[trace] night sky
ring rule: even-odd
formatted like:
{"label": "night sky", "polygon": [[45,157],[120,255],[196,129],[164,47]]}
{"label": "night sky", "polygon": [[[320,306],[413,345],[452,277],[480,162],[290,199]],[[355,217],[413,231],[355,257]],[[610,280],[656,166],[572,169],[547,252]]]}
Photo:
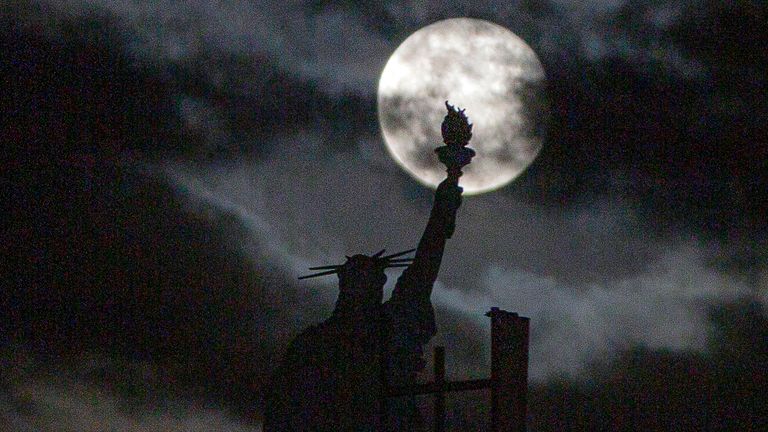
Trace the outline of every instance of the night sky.
{"label": "night sky", "polygon": [[[547,74],[550,115],[547,136],[539,157],[515,182],[500,190],[464,199],[433,296],[438,322],[437,343],[446,345],[449,378],[485,378],[489,368],[488,309],[494,305],[532,318],[529,413],[530,431],[594,430],[768,430],[768,76],[768,4],[760,1],[649,0],[441,1],[204,1],[16,0],[0,5],[0,201],[2,216],[0,315],[0,429],[18,431],[259,431],[263,390],[290,337],[329,315],[337,292],[334,277],[297,281],[309,266],[341,263],[347,255],[414,248],[426,223],[433,193],[400,170],[384,148],[376,113],[377,78],[392,51],[412,32],[441,19],[464,16],[490,20],[515,32],[537,52]],[[478,392],[448,399],[451,430],[479,430],[487,419],[486,395]]]}

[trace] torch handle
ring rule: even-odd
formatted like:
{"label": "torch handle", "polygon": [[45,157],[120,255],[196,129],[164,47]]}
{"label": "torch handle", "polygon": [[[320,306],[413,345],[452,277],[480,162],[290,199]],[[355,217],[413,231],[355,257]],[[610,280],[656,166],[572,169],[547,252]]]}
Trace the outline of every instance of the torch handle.
{"label": "torch handle", "polygon": [[454,185],[458,185],[459,177],[461,177],[463,173],[461,169],[462,168],[458,168],[452,167],[453,168],[448,168],[446,171],[447,175],[447,179]]}
{"label": "torch handle", "polygon": [[[455,230],[455,225],[456,209],[451,209],[447,217],[445,228],[445,232],[446,238],[451,238]],[[462,174],[462,172],[459,168],[447,169],[448,174],[446,179],[448,183],[454,187],[458,187],[459,178]]]}

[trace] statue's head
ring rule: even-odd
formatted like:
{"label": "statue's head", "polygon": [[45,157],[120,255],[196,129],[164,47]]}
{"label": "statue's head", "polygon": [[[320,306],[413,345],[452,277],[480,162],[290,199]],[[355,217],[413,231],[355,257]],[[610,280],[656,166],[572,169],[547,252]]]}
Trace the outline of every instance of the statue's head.
{"label": "statue's head", "polygon": [[410,250],[386,256],[383,256],[383,250],[371,256],[360,254],[348,257],[345,264],[315,267],[309,269],[314,270],[326,270],[320,273],[301,277],[301,279],[333,274],[337,274],[339,281],[339,296],[336,306],[336,313],[366,310],[380,306],[383,296],[383,287],[387,280],[385,273],[386,268],[408,266],[412,258],[396,258],[414,251]]}
{"label": "statue's head", "polygon": [[381,303],[383,296],[383,287],[387,280],[384,270],[387,266],[387,261],[373,257],[359,254],[347,258],[346,263],[342,265],[338,272],[339,284],[339,298],[336,306],[368,309]]}

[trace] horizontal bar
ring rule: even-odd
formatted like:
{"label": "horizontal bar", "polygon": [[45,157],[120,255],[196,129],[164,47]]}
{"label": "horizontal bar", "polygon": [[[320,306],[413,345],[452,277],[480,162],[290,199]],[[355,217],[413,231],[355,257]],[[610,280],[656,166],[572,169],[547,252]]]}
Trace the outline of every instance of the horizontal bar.
{"label": "horizontal bar", "polygon": [[422,383],[413,385],[397,386],[391,386],[386,389],[387,397],[396,397],[400,396],[428,394],[442,392],[470,391],[475,390],[486,389],[491,387],[491,379],[474,379],[476,380],[452,381],[448,381],[439,384],[434,382]]}

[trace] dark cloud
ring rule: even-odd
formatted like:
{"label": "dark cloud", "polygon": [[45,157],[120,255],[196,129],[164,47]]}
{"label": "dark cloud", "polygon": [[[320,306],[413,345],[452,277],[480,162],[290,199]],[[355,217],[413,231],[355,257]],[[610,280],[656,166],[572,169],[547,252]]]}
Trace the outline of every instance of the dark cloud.
{"label": "dark cloud", "polygon": [[[60,361],[53,366],[18,346],[3,348],[2,387],[0,391],[0,426],[15,431],[77,431],[94,432],[106,430],[119,431],[207,431],[248,432],[261,430],[258,425],[210,402],[184,400],[173,396],[175,383],[154,366],[146,363],[116,363],[102,357],[91,355],[80,356],[76,361]],[[107,369],[119,374],[121,380],[106,383],[99,378]]]}
{"label": "dark cloud", "polygon": [[[310,311],[297,316],[298,310],[286,306],[300,304],[292,283],[286,282],[285,275],[244,258],[238,250],[228,245],[227,238],[233,234],[179,209],[178,200],[165,185],[148,182],[128,172],[106,171],[103,177],[91,178],[88,190],[83,190],[80,175],[61,176],[57,179],[66,191],[45,190],[46,196],[60,198],[53,202],[28,202],[32,210],[7,233],[15,241],[11,249],[4,250],[4,268],[9,276],[2,294],[3,316],[2,324],[4,341],[16,343],[53,358],[67,358],[91,351],[123,361],[141,361],[157,365],[173,379],[177,397],[200,387],[205,392],[194,396],[226,400],[248,413],[258,406],[259,389],[268,377],[269,369],[262,366],[273,362],[289,331],[319,317]],[[118,368],[109,379],[118,382],[123,379]],[[221,220],[216,224],[230,225],[229,221]]]}
{"label": "dark cloud", "polygon": [[768,417],[765,410],[766,396],[760,389],[765,385],[764,369],[768,358],[766,314],[763,306],[747,303],[719,305],[712,310],[712,317],[719,325],[719,334],[712,338],[713,347],[712,356],[684,354],[638,348],[625,352],[613,362],[594,366],[595,379],[586,384],[576,384],[562,381],[536,387],[531,391],[531,427],[536,430],[678,430],[682,431],[709,430],[760,430],[768,426]]}
{"label": "dark cloud", "polygon": [[[2,98],[2,109],[6,114],[2,133],[13,144],[4,153],[4,166],[25,168],[36,166],[41,169],[63,165],[88,165],[98,161],[115,161],[124,155],[143,154],[171,149],[179,144],[175,133],[179,125],[174,116],[170,88],[158,75],[132,67],[132,60],[124,51],[124,32],[111,18],[91,15],[76,21],[59,22],[56,38],[49,34],[47,28],[38,23],[12,15],[2,17],[2,44],[4,56],[3,86],[6,97]],[[30,175],[29,171],[8,173],[17,178]]]}
{"label": "dark cloud", "polygon": [[370,98],[347,92],[329,97],[317,83],[304,81],[277,66],[274,59],[264,56],[245,56],[222,52],[213,52],[192,57],[171,66],[172,76],[186,128],[185,140],[210,150],[208,156],[214,159],[234,159],[242,157],[261,157],[271,152],[284,150],[270,145],[273,140],[287,131],[321,131],[327,138],[329,151],[347,151],[345,144],[353,135],[375,131],[375,120],[372,114],[374,101]]}
{"label": "dark cloud", "polygon": [[[9,61],[4,72],[4,111],[9,113],[3,130],[9,145],[4,157],[2,205],[6,216],[1,259],[5,283],[0,299],[2,345],[20,347],[51,363],[73,362],[85,353],[94,353],[116,364],[148,363],[168,378],[171,397],[224,401],[239,412],[257,417],[262,388],[276,359],[289,333],[320,317],[319,313],[286,306],[299,304],[293,283],[266,263],[254,262],[229,242],[239,231],[237,221],[218,217],[205,218],[186,210],[168,183],[152,175],[145,162],[188,154],[206,160],[195,147],[206,143],[184,143],[190,136],[175,108],[176,85],[157,71],[137,67],[123,49],[121,30],[109,18],[94,16],[61,24],[54,40],[43,30],[13,16],[4,18],[2,45]],[[119,387],[127,384],[124,368],[114,367],[97,378],[97,386]],[[143,393],[159,390],[149,387]]]}
{"label": "dark cloud", "polygon": [[[765,146],[764,131],[765,103],[755,98],[756,90],[766,83],[752,72],[760,54],[752,55],[743,46],[758,43],[765,35],[761,27],[749,24],[765,10],[752,4],[730,7],[695,2],[674,7],[665,3],[630,3],[604,18],[613,27],[612,34],[626,32],[635,43],[672,49],[703,67],[703,75],[681,75],[663,58],[635,57],[616,52],[596,60],[577,58],[565,63],[555,63],[546,56],[542,58],[549,76],[553,114],[550,139],[529,177],[538,186],[551,183],[551,199],[566,201],[573,197],[595,194],[626,196],[640,210],[652,228],[667,233],[683,229],[725,237],[752,236],[759,225],[765,180]],[[654,28],[645,24],[665,7],[674,9],[665,22],[655,25],[654,35],[642,34],[640,29]],[[741,25],[744,29],[744,44],[734,42]],[[553,181],[547,178],[551,174],[563,176]]]}

